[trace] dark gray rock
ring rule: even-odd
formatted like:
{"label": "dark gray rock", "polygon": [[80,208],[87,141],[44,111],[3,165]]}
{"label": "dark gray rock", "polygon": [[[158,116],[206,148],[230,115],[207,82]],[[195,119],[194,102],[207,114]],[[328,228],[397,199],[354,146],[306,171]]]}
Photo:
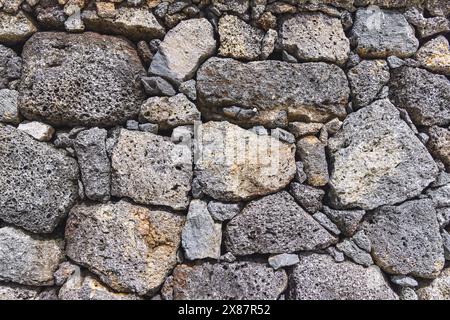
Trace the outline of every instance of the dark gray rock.
{"label": "dark gray rock", "polygon": [[297,161],[296,164],[296,168],[295,181],[300,183],[304,183],[307,179],[306,173],[304,171],[304,166],[302,162],[301,161]]}
{"label": "dark gray rock", "polygon": [[21,75],[22,67],[22,59],[11,49],[0,44],[0,89],[4,89],[8,87],[8,82],[19,79]]}
{"label": "dark gray rock", "polygon": [[290,192],[297,202],[308,212],[312,214],[322,209],[322,203],[325,193],[323,190],[299,183],[294,182],[290,184],[289,189]]}
{"label": "dark gray rock", "polygon": [[75,160],[69,157],[62,151],[56,149],[52,146],[35,140],[27,134],[12,127],[0,125],[0,169],[1,175],[0,192],[0,218],[6,222],[11,223],[31,231],[41,233],[50,233],[66,215],[75,202],[78,196],[78,167]]}
{"label": "dark gray rock", "polygon": [[19,93],[14,90],[4,89],[0,89],[0,122],[13,124],[16,125],[20,123],[20,116],[18,108],[18,99]]}
{"label": "dark gray rock", "polygon": [[400,117],[399,111],[387,100],[378,100],[372,104],[349,115],[345,120],[341,130],[328,141],[328,147],[332,168],[330,183],[331,199],[334,206],[338,208],[359,208],[370,210],[386,204],[395,204],[418,195],[434,180],[438,173],[436,164],[424,146]]}
{"label": "dark gray rock", "polygon": [[182,234],[182,244],[186,258],[190,260],[209,258],[219,258],[221,254],[222,224],[214,221],[209,212],[207,207],[207,203],[201,200],[194,199],[190,203],[185,225]]}
{"label": "dark gray rock", "polygon": [[280,124],[282,111],[288,114],[289,121],[299,120],[317,122],[326,121],[336,117],[343,118],[346,114],[345,107],[348,102],[349,91],[348,84],[345,74],[339,67],[323,63],[315,63],[293,64],[271,60],[267,61],[243,63],[232,59],[211,58],[202,65],[197,74],[197,87],[199,107],[204,115],[209,119],[223,119],[223,109],[235,105],[251,110],[255,108],[258,113],[251,118],[240,121],[233,120],[246,126],[263,125],[269,127],[283,127],[287,125],[287,118]]}
{"label": "dark gray rock", "polygon": [[357,108],[366,106],[374,100],[382,89],[388,82],[390,77],[389,69],[385,60],[364,60],[353,68],[348,71],[348,76],[353,98],[353,106],[357,107]]}
{"label": "dark gray rock", "polygon": [[276,300],[285,289],[287,285],[287,277],[284,270],[274,270],[270,267],[263,264],[252,262],[237,262],[233,263],[224,263],[216,264],[206,263],[191,266],[183,264],[176,267],[173,273],[173,282],[171,290],[173,295],[174,300],[252,300],[256,299],[261,300]]}
{"label": "dark gray rock", "polygon": [[53,274],[56,270],[59,264],[64,258],[64,254],[63,250],[64,246],[63,240],[46,238],[29,233],[17,228],[9,227],[0,228],[0,281],[13,282],[26,285],[45,286],[53,285],[54,281]]}
{"label": "dark gray rock", "polygon": [[390,98],[396,106],[407,110],[411,118],[416,125],[425,126],[439,125],[444,126],[450,124],[450,104],[447,102],[450,101],[450,81],[444,76],[434,74],[426,70],[420,68],[403,67],[393,70],[391,75],[390,90]]}
{"label": "dark gray rock", "polygon": [[196,81],[192,79],[190,80],[189,80],[180,84],[179,89],[180,93],[182,93],[186,95],[190,100],[194,101],[197,99],[196,82]]}
{"label": "dark gray rock", "polygon": [[318,222],[328,231],[332,234],[336,236],[337,236],[341,233],[339,229],[326,215],[321,212],[315,212],[317,213],[313,214],[313,218]]}
{"label": "dark gray rock", "polygon": [[208,203],[207,207],[209,212],[215,221],[224,221],[229,220],[236,216],[236,215],[240,213],[240,204],[236,203],[225,203],[212,200]]}
{"label": "dark gray rock", "polygon": [[227,250],[236,255],[247,255],[255,253],[270,253],[274,254],[281,253],[289,253],[302,250],[311,250],[325,248],[338,240],[329,233],[297,204],[289,193],[283,191],[251,202],[243,209],[241,213],[231,220],[226,227],[225,236],[225,243]]}
{"label": "dark gray rock", "polygon": [[300,262],[294,267],[292,272],[289,277],[290,288],[288,292],[288,299],[295,300],[398,300],[397,296],[391,288],[380,270],[377,266],[371,266],[367,268],[348,261],[339,263],[335,262],[331,256],[320,254],[309,254],[300,256]]}
{"label": "dark gray rock", "polygon": [[336,248],[344,253],[345,255],[356,263],[362,265],[366,267],[368,267],[374,264],[371,255],[357,246],[354,242],[346,239],[345,240],[341,242],[336,245]]}
{"label": "dark gray rock", "polygon": [[365,213],[365,210],[335,210],[328,207],[324,205],[323,211],[339,228],[345,236],[352,236],[355,232],[357,228]]}
{"label": "dark gray rock", "polygon": [[416,38],[414,29],[409,24],[404,16],[400,13],[393,11],[383,10],[375,6],[370,6],[366,8],[359,8],[356,13],[356,17],[352,31],[352,39],[356,46],[356,51],[360,56],[370,58],[386,58],[392,55],[403,58],[412,56],[417,50],[419,46],[419,42]]}
{"label": "dark gray rock", "polygon": [[108,126],[123,122],[127,119],[137,116],[141,103],[145,97],[137,76],[145,72],[138,56],[132,45],[123,39],[91,33],[75,34],[46,32],[35,34],[26,44],[23,51],[24,67],[20,89],[19,106],[21,112],[27,119],[38,120],[57,126],[74,126],[78,125],[99,126]]}
{"label": "dark gray rock", "polygon": [[281,141],[291,144],[293,144],[296,142],[295,138],[293,134],[285,130],[278,128],[274,128],[276,129],[271,129],[271,136],[276,138]]}
{"label": "dark gray rock", "polygon": [[176,264],[176,253],[181,240],[181,233],[185,218],[179,215],[163,210],[150,209],[121,200],[117,203],[99,204],[81,204],[74,207],[70,213],[65,232],[67,256],[76,263],[86,267],[110,287],[119,292],[132,292],[141,295],[154,292],[163,282]]}
{"label": "dark gray rock", "polygon": [[13,301],[22,300],[38,300],[39,292],[42,290],[38,287],[33,287],[20,285],[12,283],[0,283],[0,301],[15,300]]}
{"label": "dark gray rock", "polygon": [[439,227],[432,201],[428,199],[412,200],[397,206],[384,206],[376,210],[372,216],[364,223],[364,229],[372,244],[372,255],[377,265],[390,274],[403,275],[410,275],[425,278],[433,278],[437,277],[444,266],[444,259],[443,244],[441,236],[439,232]]}
{"label": "dark gray rock", "polygon": [[149,73],[163,77],[178,85],[182,82],[186,81],[192,78],[200,64],[214,53],[216,46],[216,42],[214,38],[213,27],[204,17],[200,19],[190,19],[181,22],[167,33],[156,54],[150,66]]}
{"label": "dark gray rock", "polygon": [[358,247],[370,253],[372,248],[372,246],[371,242],[369,238],[364,231],[365,230],[361,230],[357,232],[351,239]]}
{"label": "dark gray rock", "polygon": [[160,77],[142,77],[141,80],[142,83],[145,91],[148,96],[172,96],[176,94],[176,92],[172,86],[169,82]]}
{"label": "dark gray rock", "polygon": [[436,188],[431,188],[429,189],[425,192],[427,196],[431,198],[436,209],[437,208],[450,207],[450,183]]}
{"label": "dark gray rock", "polygon": [[183,210],[187,208],[189,203],[189,192],[191,188],[192,174],[192,152],[190,147],[182,144],[175,145],[167,138],[150,133],[122,129],[116,145],[113,151],[111,160],[112,166],[111,195],[121,197],[128,197],[139,203],[153,205],[159,205],[168,206],[176,210]]}
{"label": "dark gray rock", "polygon": [[84,186],[84,190],[87,197],[88,198],[95,201],[108,201],[110,197],[111,171],[111,165],[107,153],[106,148],[107,130],[96,128],[82,131],[77,136],[74,145],[81,173],[81,178]]}

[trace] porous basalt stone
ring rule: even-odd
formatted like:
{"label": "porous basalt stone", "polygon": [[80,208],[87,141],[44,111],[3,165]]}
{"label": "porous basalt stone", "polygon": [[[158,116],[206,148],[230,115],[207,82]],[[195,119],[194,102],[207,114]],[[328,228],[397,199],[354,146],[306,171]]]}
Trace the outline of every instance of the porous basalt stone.
{"label": "porous basalt stone", "polygon": [[78,125],[97,126],[106,126],[121,123],[131,117],[137,116],[141,104],[144,98],[144,93],[136,76],[145,72],[136,51],[129,42],[119,38],[91,33],[75,34],[47,32],[35,34],[25,45],[22,56],[24,61],[24,66],[20,88],[19,107],[22,114],[28,119],[42,121],[57,126],[73,126]]}
{"label": "porous basalt stone", "polygon": [[346,114],[345,107],[348,103],[349,93],[348,82],[344,73],[339,67],[323,63],[315,63],[293,64],[271,60],[267,61],[243,63],[232,59],[211,58],[202,65],[197,74],[197,88],[199,107],[203,115],[209,119],[223,119],[223,109],[235,105],[248,109],[257,111],[254,115],[241,121],[234,119],[228,119],[246,126],[262,125],[270,127],[282,127],[287,125],[286,113],[290,121],[324,122],[336,117],[344,118]]}
{"label": "porous basalt stone", "polygon": [[284,191],[250,202],[241,213],[230,221],[227,225],[225,232],[225,245],[227,249],[235,255],[247,255],[255,253],[265,254],[269,253],[273,254],[294,252],[302,250],[309,250],[322,249],[332,244],[338,242],[336,238],[328,232],[316,221],[298,205],[290,194]]}
{"label": "porous basalt stone", "polygon": [[15,15],[10,14],[0,11],[0,44],[13,45],[20,44],[24,42],[37,31],[37,29],[34,23],[27,14],[22,11]]}
{"label": "porous basalt stone", "polygon": [[99,204],[81,204],[74,207],[71,211],[65,228],[66,250],[67,256],[77,263],[86,267],[106,284],[115,290],[121,292],[130,292],[142,295],[155,291],[164,281],[176,264],[176,253],[181,240],[181,233],[185,218],[171,212],[159,209],[150,209],[121,200],[117,203]]}
{"label": "porous basalt stone", "polygon": [[1,174],[0,193],[0,218],[4,221],[38,233],[51,233],[59,223],[66,215],[78,197],[78,167],[76,161],[61,151],[48,144],[36,141],[27,134],[10,126],[0,125],[0,170]]}
{"label": "porous basalt stone", "polygon": [[341,208],[359,208],[370,210],[385,204],[394,204],[419,195],[435,178],[438,173],[437,166],[430,154],[404,121],[400,117],[399,111],[387,100],[379,100],[347,117],[340,131],[328,141],[328,145],[332,166],[330,183],[331,199],[334,205]]}
{"label": "porous basalt stone", "polygon": [[276,300],[285,289],[287,285],[287,276],[284,270],[274,270],[270,267],[260,263],[252,262],[236,262],[234,263],[205,263],[197,265],[190,265],[182,264],[176,267],[173,273],[173,281],[171,290],[173,295],[173,300],[228,300],[232,299],[239,300]]}
{"label": "porous basalt stone", "polygon": [[199,128],[196,149],[197,160],[195,164],[195,174],[203,192],[217,200],[234,202],[250,199],[277,191],[285,187],[293,178],[296,170],[294,152],[295,154],[295,146],[281,142],[277,139],[267,136],[261,136],[227,122],[208,122]]}
{"label": "porous basalt stone", "polygon": [[112,157],[111,195],[119,197],[128,197],[141,204],[158,205],[168,206],[176,210],[182,210],[187,208],[189,204],[189,192],[191,188],[192,174],[192,152],[190,147],[182,144],[175,144],[165,137],[146,132],[133,131],[121,129],[118,141],[113,150]]}

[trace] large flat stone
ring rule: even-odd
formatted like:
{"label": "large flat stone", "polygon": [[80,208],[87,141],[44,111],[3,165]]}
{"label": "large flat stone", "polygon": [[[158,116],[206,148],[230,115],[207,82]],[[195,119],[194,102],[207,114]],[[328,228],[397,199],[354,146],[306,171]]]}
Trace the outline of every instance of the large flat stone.
{"label": "large flat stone", "polygon": [[243,119],[227,117],[228,120],[245,126],[262,125],[272,127],[287,126],[287,118],[291,121],[322,122],[338,117],[342,119],[346,116],[345,106],[347,105],[350,92],[347,79],[343,71],[337,66],[324,63],[315,63],[293,64],[274,60],[244,63],[231,59],[211,58],[202,65],[197,74],[197,87],[199,106],[203,115],[209,119],[224,119],[224,108],[236,105],[245,109],[256,109],[256,114],[252,117]]}
{"label": "large flat stone", "polygon": [[123,39],[91,33],[75,34],[46,32],[36,34],[25,44],[23,52],[24,67],[20,89],[19,106],[21,112],[27,119],[38,120],[57,126],[73,126],[77,125],[96,126],[106,126],[124,122],[127,119],[138,115],[140,106],[145,96],[137,76],[145,72],[136,51],[130,43]]}

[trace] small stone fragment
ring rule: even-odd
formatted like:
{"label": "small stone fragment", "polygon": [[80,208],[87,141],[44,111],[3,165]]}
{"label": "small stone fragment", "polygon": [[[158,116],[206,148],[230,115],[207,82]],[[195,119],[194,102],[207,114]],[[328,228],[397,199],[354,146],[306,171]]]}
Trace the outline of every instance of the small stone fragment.
{"label": "small stone fragment", "polygon": [[276,270],[277,270],[284,267],[288,267],[296,264],[300,261],[298,255],[294,254],[288,254],[284,253],[282,254],[281,254],[269,257],[268,262],[271,267]]}
{"label": "small stone fragment", "polygon": [[297,141],[297,153],[304,165],[304,170],[307,176],[307,183],[312,186],[323,186],[327,184],[329,179],[328,170],[328,166],[326,158],[325,150],[325,146],[317,137],[313,136],[307,136]]}
{"label": "small stone fragment", "polygon": [[54,281],[53,274],[64,257],[63,249],[64,245],[62,240],[46,238],[25,232],[20,229],[7,226],[0,229],[0,281],[13,282],[26,285],[45,286],[53,285]]}
{"label": "small stone fragment", "polygon": [[230,220],[240,213],[240,204],[236,203],[224,203],[213,200],[209,202],[207,207],[209,212],[214,220],[219,221],[223,221]]}
{"label": "small stone fragment", "polygon": [[[18,109],[18,99],[19,93],[14,90],[4,89],[0,89],[0,122],[13,124],[17,125],[20,121],[20,117]],[[1,73],[1,65],[0,67],[0,75]],[[1,83],[1,78],[0,81]]]}
{"label": "small stone fragment", "polygon": [[20,124],[19,125],[17,129],[27,133],[28,134],[38,141],[50,141],[52,138],[55,131],[53,127],[44,123],[35,121],[31,121],[33,122],[24,122]]}
{"label": "small stone fragment", "polygon": [[324,124],[320,123],[314,123],[292,122],[290,123],[289,124],[289,131],[298,139],[304,136],[315,135],[320,131]]}
{"label": "small stone fragment", "polygon": [[104,202],[109,200],[110,196],[111,166],[110,161],[107,154],[106,147],[107,132],[105,129],[93,128],[91,129],[82,131],[77,136],[74,145],[80,168],[81,174],[86,196],[91,200]]}
{"label": "small stone fragment", "polygon": [[402,287],[417,287],[418,285],[418,281],[413,278],[408,276],[398,275],[397,276],[393,276],[391,277],[391,281],[395,284]]}
{"label": "small stone fragment", "polygon": [[407,287],[403,287],[401,288],[400,297],[399,295],[400,300],[408,300],[412,301],[419,300],[417,295],[414,289]]}
{"label": "small stone fragment", "polygon": [[362,265],[366,267],[368,267],[374,264],[373,260],[370,254],[360,248],[352,241],[345,239],[344,241],[337,244],[336,248],[343,252],[344,254],[356,263]]}
{"label": "small stone fragment", "polygon": [[195,121],[199,121],[201,116],[194,103],[191,102],[184,94],[180,93],[172,97],[153,97],[148,99],[141,107],[139,118],[140,120],[158,124],[160,129],[171,129],[178,126],[185,125],[192,125]]}
{"label": "small stone fragment", "polygon": [[305,182],[307,179],[306,173],[304,171],[304,166],[302,162],[301,161],[297,161],[296,164],[296,169],[295,178],[294,176],[295,181],[301,184]]}
{"label": "small stone fragment", "polygon": [[329,233],[297,204],[289,193],[283,191],[251,202],[243,209],[241,213],[231,220],[226,227],[225,236],[225,245],[228,250],[236,255],[247,255],[255,253],[266,254],[288,253],[303,250],[312,250],[325,248],[338,240]]}
{"label": "small stone fragment", "polygon": [[436,126],[432,126],[428,131],[429,139],[427,143],[427,146],[430,151],[437,159],[441,160],[450,172],[450,129],[447,129]]}
{"label": "small stone fragment", "polygon": [[196,81],[192,79],[190,80],[189,80],[180,84],[179,89],[180,93],[182,93],[186,95],[187,97],[193,101],[195,101],[197,98],[196,83]]}
{"label": "small stone fragment", "polygon": [[283,142],[285,142],[289,144],[293,144],[296,142],[295,138],[293,134],[287,131],[280,128],[274,128],[276,129],[271,129],[271,136],[274,137]]}
{"label": "small stone fragment", "polygon": [[436,209],[437,208],[450,207],[450,183],[436,188],[431,188],[429,189],[425,192],[427,196],[431,198]]}
{"label": "small stone fragment", "polygon": [[148,96],[173,96],[177,93],[169,82],[160,77],[142,77],[141,80],[142,83],[145,91]]}
{"label": "small stone fragment", "polygon": [[364,231],[365,230],[361,230],[357,232],[351,239],[356,245],[367,252],[371,253],[372,246],[371,242],[369,238]]}
{"label": "small stone fragment", "polygon": [[325,250],[333,257],[334,261],[339,263],[345,261],[345,257],[343,253],[335,248],[336,247],[329,247]]}
{"label": "small stone fragment", "polygon": [[447,268],[442,271],[442,273],[428,285],[424,287],[420,288],[416,291],[419,300],[450,300],[450,268]]}
{"label": "small stone fragment", "polygon": [[182,264],[177,266],[173,273],[173,285],[172,292],[174,300],[276,300],[282,292],[286,289],[287,283],[287,276],[284,270],[274,270],[270,267],[260,263],[250,262],[235,262],[233,263],[223,263],[217,264],[205,263],[191,266]]}
{"label": "small stone fragment", "polygon": [[260,58],[261,60],[265,60],[272,54],[275,49],[277,38],[278,40],[278,35],[277,31],[273,29],[269,29],[265,35],[262,41],[261,46],[261,51]]}
{"label": "small stone fragment", "polygon": [[345,236],[352,236],[355,232],[357,228],[365,213],[365,210],[335,210],[328,207],[324,205],[323,211],[340,229]]}
{"label": "small stone fragment", "polygon": [[313,218],[317,221],[327,230],[334,235],[338,236],[341,233],[337,226],[324,214],[320,212],[315,212],[317,213],[313,214]]}
{"label": "small stone fragment", "polygon": [[308,212],[312,214],[322,209],[322,202],[325,195],[325,192],[321,189],[302,184],[300,183],[292,182],[289,187],[289,191],[298,203]]}
{"label": "small stone fragment", "polygon": [[148,123],[144,123],[146,124],[139,124],[138,126],[140,131],[156,134],[158,134],[159,127],[158,124]]}
{"label": "small stone fragment", "polygon": [[37,31],[37,29],[34,23],[24,11],[20,11],[15,15],[8,14],[4,12],[0,11],[0,44],[12,45],[16,45],[24,42]]}
{"label": "small stone fragment", "polygon": [[182,234],[182,244],[186,258],[190,260],[209,258],[219,258],[221,254],[221,249],[222,227],[221,223],[215,222],[212,218],[207,208],[207,203],[203,201],[194,199],[190,203],[189,209],[185,225]]}

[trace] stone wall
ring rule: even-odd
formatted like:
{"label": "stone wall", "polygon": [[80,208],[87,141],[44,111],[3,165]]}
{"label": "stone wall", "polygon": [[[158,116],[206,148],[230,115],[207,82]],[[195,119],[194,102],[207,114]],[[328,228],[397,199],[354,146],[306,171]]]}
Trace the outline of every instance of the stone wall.
{"label": "stone wall", "polygon": [[450,299],[450,97],[449,0],[250,0],[105,0],[0,0],[0,299],[446,299]]}

